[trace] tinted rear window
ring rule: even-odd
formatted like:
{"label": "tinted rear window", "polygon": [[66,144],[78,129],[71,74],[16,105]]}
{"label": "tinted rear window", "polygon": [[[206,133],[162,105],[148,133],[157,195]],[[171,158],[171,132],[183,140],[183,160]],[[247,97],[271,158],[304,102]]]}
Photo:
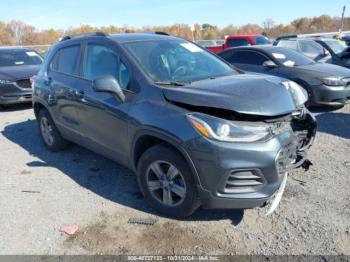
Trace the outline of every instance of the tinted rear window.
{"label": "tinted rear window", "polygon": [[34,51],[29,50],[23,51],[24,50],[16,51],[10,51],[5,50],[7,51],[0,51],[0,67],[11,66],[18,66],[35,65],[39,65],[42,63],[42,59],[40,55]]}
{"label": "tinted rear window", "polygon": [[73,45],[75,46],[71,46],[60,49],[55,55],[51,63],[50,64],[50,69],[54,71],[60,72],[73,75],[78,75],[78,63],[80,52],[80,46],[78,45]]}
{"label": "tinted rear window", "polygon": [[257,45],[266,45],[271,44],[271,42],[267,37],[261,36],[257,36],[259,37],[252,37],[254,41],[256,44]]}
{"label": "tinted rear window", "polygon": [[246,39],[240,38],[242,39],[228,39],[227,41],[227,45],[231,47],[245,46],[249,46],[252,44]]}
{"label": "tinted rear window", "polygon": [[255,52],[245,51],[238,51],[228,56],[230,57],[225,58],[227,61],[231,63],[256,65],[261,66],[264,62],[268,60],[266,57]]}
{"label": "tinted rear window", "polygon": [[282,40],[278,42],[277,46],[289,48],[296,50],[297,48],[297,42],[295,41],[286,40]]}

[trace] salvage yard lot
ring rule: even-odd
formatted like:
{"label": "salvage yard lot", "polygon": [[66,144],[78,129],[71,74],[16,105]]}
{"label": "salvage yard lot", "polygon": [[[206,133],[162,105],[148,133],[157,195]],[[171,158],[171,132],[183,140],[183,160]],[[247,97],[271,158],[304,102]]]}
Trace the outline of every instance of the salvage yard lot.
{"label": "salvage yard lot", "polygon": [[[299,170],[290,174],[285,193],[280,206],[274,214],[264,218],[262,209],[247,210],[209,211],[201,210],[186,220],[177,220],[158,217],[158,222],[152,226],[127,223],[130,217],[143,218],[156,217],[155,213],[147,206],[138,190],[135,177],[130,171],[112,162],[81,147],[73,145],[61,153],[50,153],[44,146],[40,138],[32,109],[28,106],[14,107],[0,112],[0,254],[256,254],[350,254],[350,104],[339,110],[316,113],[319,126],[315,142],[310,151],[310,158],[313,164],[308,172]],[[66,225],[76,225],[80,228],[74,236],[68,236],[59,232],[60,227]]]}

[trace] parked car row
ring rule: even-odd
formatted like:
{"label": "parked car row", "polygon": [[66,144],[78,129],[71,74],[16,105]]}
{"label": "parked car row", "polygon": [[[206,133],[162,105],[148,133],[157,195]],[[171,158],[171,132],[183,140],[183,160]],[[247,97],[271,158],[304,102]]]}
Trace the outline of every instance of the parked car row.
{"label": "parked car row", "polygon": [[251,72],[277,76],[285,78],[295,82],[302,86],[307,92],[309,97],[307,104],[313,106],[317,105],[342,106],[350,100],[350,70],[346,68],[330,64],[322,63],[318,63],[300,53],[288,48],[269,46],[258,46],[254,47],[242,47],[230,49],[220,53],[218,55],[241,70]]}
{"label": "parked car row", "polygon": [[[262,35],[258,34],[254,35],[235,35],[227,37],[222,44],[216,45],[204,45],[208,50],[214,53],[218,53],[229,48],[237,47],[242,46],[263,45],[271,45],[272,43],[268,38]],[[197,43],[201,45],[201,42]]]}
{"label": "parked car row", "polygon": [[295,35],[279,37],[272,44],[277,47],[271,47],[271,42],[262,36],[250,35],[252,36],[232,36],[227,38],[220,51],[220,47],[207,47],[207,49],[215,53],[241,70],[278,76],[297,82],[308,92],[309,98],[307,105],[317,105],[342,106],[350,101],[350,88],[349,83],[350,71],[345,68],[350,68],[350,48],[343,42],[336,39],[323,37],[299,37]]}
{"label": "parked car row", "polygon": [[342,41],[336,39],[323,37],[305,37],[289,36],[286,36],[275,39],[274,45],[282,47],[287,47],[295,50],[302,53],[317,62],[321,62],[333,64],[345,67],[350,68],[350,50],[348,46]]}
{"label": "parked car row", "polygon": [[[306,154],[316,135],[316,120],[304,104],[316,104],[343,105],[349,98],[348,86],[350,75],[348,69],[333,65],[316,63],[302,54],[287,48],[265,45],[227,49],[217,55],[189,41],[161,33],[141,33],[109,35],[98,32],[89,34],[65,37],[49,50],[37,75],[32,78],[32,101],[41,136],[46,147],[52,151],[61,151],[72,141],[105,156],[134,171],[141,191],[149,205],[165,216],[182,217],[190,215],[201,206],[205,208],[249,208],[260,207],[272,201],[272,210],[277,206],[286,184],[288,172],[301,167],[307,170],[310,163]],[[11,67],[24,66],[23,60],[15,59]],[[40,56],[23,50],[27,56],[41,60]],[[226,42],[227,47],[234,38],[228,38]]]}

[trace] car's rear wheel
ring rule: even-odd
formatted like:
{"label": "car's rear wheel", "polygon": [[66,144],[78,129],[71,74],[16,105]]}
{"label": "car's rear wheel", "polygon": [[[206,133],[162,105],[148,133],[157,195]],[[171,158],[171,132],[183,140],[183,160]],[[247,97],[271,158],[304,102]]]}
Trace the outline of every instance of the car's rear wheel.
{"label": "car's rear wheel", "polygon": [[192,172],[191,171],[183,157],[175,150],[164,145],[157,145],[147,150],[141,157],[138,166],[138,181],[142,192],[148,204],[161,214],[172,217],[177,217],[182,218],[190,215],[197,210],[200,204]]}
{"label": "car's rear wheel", "polygon": [[49,113],[46,109],[41,109],[39,113],[38,114],[38,119],[39,129],[40,133],[45,145],[49,150],[54,151],[59,151],[65,149],[68,144],[68,142],[62,137]]}

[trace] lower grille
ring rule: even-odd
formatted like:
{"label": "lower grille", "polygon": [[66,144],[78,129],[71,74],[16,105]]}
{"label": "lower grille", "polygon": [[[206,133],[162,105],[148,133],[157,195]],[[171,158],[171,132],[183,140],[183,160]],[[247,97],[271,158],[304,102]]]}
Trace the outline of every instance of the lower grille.
{"label": "lower grille", "polygon": [[230,174],[227,179],[225,183],[224,190],[225,193],[246,193],[253,192],[257,190],[257,187],[264,185],[264,181],[263,179],[257,172],[253,171],[235,171]]}
{"label": "lower grille", "polygon": [[20,80],[16,81],[16,83],[20,88],[29,89],[31,88],[31,83],[29,79],[22,79],[24,80]]}

